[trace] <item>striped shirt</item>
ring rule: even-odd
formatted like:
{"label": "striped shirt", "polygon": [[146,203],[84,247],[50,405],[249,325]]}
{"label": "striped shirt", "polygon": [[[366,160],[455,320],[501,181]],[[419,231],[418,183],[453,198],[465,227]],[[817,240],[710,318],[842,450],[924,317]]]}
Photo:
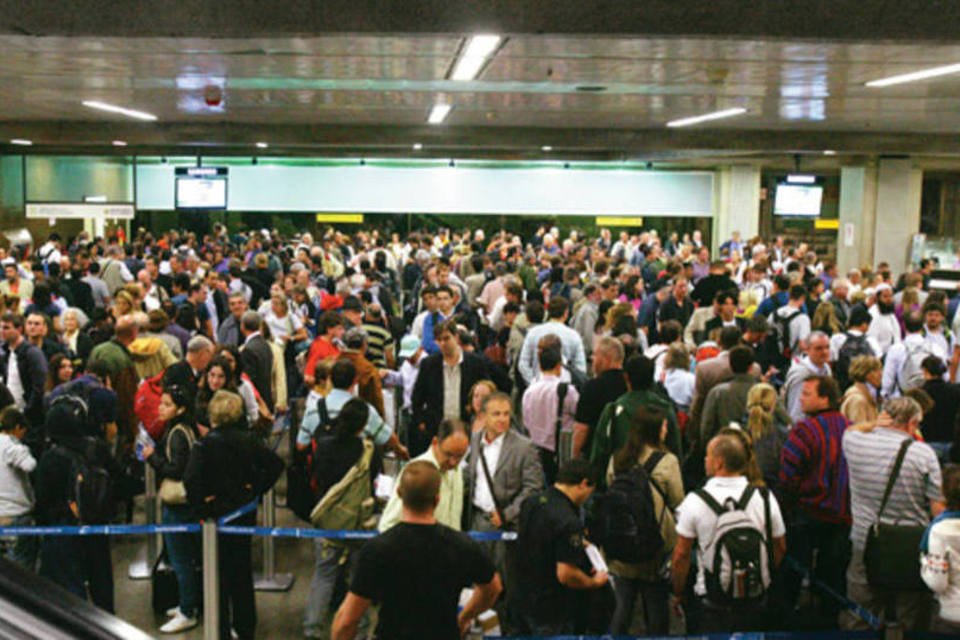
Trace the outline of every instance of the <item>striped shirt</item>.
{"label": "striped shirt", "polygon": [[386,369],[387,365],[385,353],[387,348],[392,348],[393,340],[391,333],[382,326],[374,324],[364,323],[362,327],[367,336],[367,347],[366,356],[373,364],[379,368]]}
{"label": "striped shirt", "polygon": [[[850,430],[843,436],[843,448],[849,469],[851,505],[853,519],[851,538],[855,552],[863,552],[868,528],[876,521],[885,488],[901,444],[910,435],[895,429],[877,428],[870,432]],[[883,522],[926,526],[930,520],[930,502],[942,500],[940,465],[932,448],[924,442],[914,442],[908,449],[899,474],[883,513]]]}
{"label": "striped shirt", "polygon": [[843,439],[847,424],[846,418],[838,411],[826,411],[798,422],[790,431],[781,453],[780,481],[784,492],[797,500],[801,509],[814,520],[834,523],[849,523],[851,519],[849,484],[847,462],[843,454]]}

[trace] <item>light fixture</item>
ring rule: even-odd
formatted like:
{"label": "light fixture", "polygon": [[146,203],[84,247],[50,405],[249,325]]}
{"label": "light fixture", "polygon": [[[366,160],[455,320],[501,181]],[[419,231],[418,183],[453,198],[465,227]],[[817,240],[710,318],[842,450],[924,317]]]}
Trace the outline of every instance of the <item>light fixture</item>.
{"label": "light fixture", "polygon": [[107,203],[107,195],[95,195],[93,196],[83,196],[84,203]]}
{"label": "light fixture", "polygon": [[960,64],[953,64],[949,65],[936,67],[904,74],[901,74],[866,82],[865,85],[872,88],[879,88],[928,79],[951,74],[960,73]]}
{"label": "light fixture", "polygon": [[90,108],[118,114],[137,119],[148,121],[157,121],[157,116],[146,112],[122,107],[99,101],[92,101],[88,100],[82,102],[83,105]]}
{"label": "light fixture", "polygon": [[787,177],[787,183],[804,184],[814,184],[816,181],[816,176],[807,174],[789,174]]}
{"label": "light fixture", "polygon": [[826,156],[834,156],[838,153],[834,150],[833,150],[828,149],[823,151],[823,155]]}
{"label": "light fixture", "polygon": [[553,147],[549,145],[544,145],[541,147],[541,151],[545,152],[549,152],[553,150]]}
{"label": "light fixture", "polygon": [[116,147],[126,147],[128,143],[126,141],[120,140],[113,140],[111,144]]}
{"label": "light fixture", "polygon": [[475,35],[470,38],[455,64],[451,77],[454,81],[469,81],[475,79],[490,55],[499,44],[501,40],[500,36],[494,35]]}
{"label": "light fixture", "polygon": [[747,112],[746,108],[739,107],[707,113],[702,115],[674,120],[667,122],[666,126],[673,128],[693,125],[708,121],[726,118],[741,115]]}
{"label": "light fixture", "polygon": [[269,146],[267,142],[263,142],[261,141],[255,143],[255,146],[260,149],[265,149]]}
{"label": "light fixture", "polygon": [[455,160],[451,158],[449,161],[448,166],[451,167],[455,167]]}
{"label": "light fixture", "polygon": [[23,146],[30,146],[34,143],[30,140],[26,139],[15,139],[10,139],[10,144],[14,145]]}
{"label": "light fixture", "polygon": [[411,146],[414,151],[418,151],[422,150],[423,146],[422,143],[417,142],[419,143],[415,143]]}
{"label": "light fixture", "polygon": [[443,122],[448,115],[452,108],[452,105],[448,104],[434,104],[428,117],[428,124],[439,124]]}

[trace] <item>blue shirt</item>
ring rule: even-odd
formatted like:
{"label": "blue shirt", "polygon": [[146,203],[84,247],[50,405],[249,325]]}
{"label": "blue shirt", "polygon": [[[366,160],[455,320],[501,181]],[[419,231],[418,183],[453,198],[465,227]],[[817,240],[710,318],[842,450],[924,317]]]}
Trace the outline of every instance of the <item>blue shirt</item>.
{"label": "blue shirt", "polygon": [[[424,319],[423,326],[422,347],[429,356],[440,352],[439,347],[436,342],[434,334],[434,330],[437,325],[449,319],[443,315],[438,311],[426,315]],[[433,321],[436,316],[436,322]]]}
{"label": "blue shirt", "polygon": [[[321,397],[317,392],[310,390],[305,402],[305,411],[297,437],[297,444],[303,446],[309,445],[320,420],[317,408],[318,402]],[[388,442],[392,434],[392,429],[382,418],[373,406],[368,403],[369,413],[367,423],[364,429],[364,435],[372,440],[376,445],[383,446]],[[340,389],[332,389],[325,399],[329,419],[332,420],[336,418],[344,405],[350,400],[356,397],[348,392]]]}

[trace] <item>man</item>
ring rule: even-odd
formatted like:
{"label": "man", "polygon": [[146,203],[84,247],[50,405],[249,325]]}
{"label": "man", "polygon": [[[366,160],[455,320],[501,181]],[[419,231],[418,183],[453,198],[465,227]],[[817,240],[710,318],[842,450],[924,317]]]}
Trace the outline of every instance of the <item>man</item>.
{"label": "man", "polygon": [[357,297],[352,295],[345,297],[341,311],[345,322],[345,327],[348,329],[354,327],[360,327],[363,319],[363,305],[361,300]]}
{"label": "man", "polygon": [[548,334],[555,334],[560,339],[562,346],[562,353],[565,364],[584,375],[586,374],[586,358],[581,336],[565,324],[569,313],[569,303],[565,298],[559,296],[551,298],[547,306],[547,322],[530,329],[525,336],[518,363],[518,371],[528,385],[533,383],[540,374],[539,365],[537,361],[537,346],[541,338]]}
{"label": "man", "polygon": [[884,283],[875,287],[876,304],[869,309],[873,320],[867,333],[878,341],[883,355],[887,354],[893,346],[901,342],[901,335],[899,322],[895,314],[895,305],[892,288],[888,284]]}
{"label": "man", "polygon": [[523,289],[519,282],[510,279],[506,285],[504,295],[495,302],[491,311],[488,317],[488,323],[493,331],[499,332],[504,326],[504,311],[507,304],[512,304],[519,305],[523,300]]}
{"label": "man", "polygon": [[194,397],[201,379],[210,361],[214,355],[214,344],[204,336],[198,335],[191,338],[187,345],[186,353],[184,359],[168,367],[163,378],[163,387],[179,386],[189,391],[190,397]]}
{"label": "man", "polygon": [[848,279],[844,278],[836,278],[831,282],[829,302],[833,305],[838,321],[842,327],[848,327],[852,310],[852,306],[849,300],[850,288],[850,283]]}
{"label": "man", "polygon": [[451,320],[437,325],[436,336],[440,352],[422,359],[411,399],[412,403],[413,428],[410,434],[410,448],[415,455],[423,453],[435,435],[440,422],[445,419],[468,420],[467,409],[469,391],[477,381],[490,378],[489,371],[480,356],[464,351],[459,343],[456,321]]}
{"label": "man", "polygon": [[814,376],[831,376],[832,372],[829,362],[829,338],[823,333],[818,331],[810,334],[807,343],[806,354],[799,358],[793,360],[787,374],[781,394],[782,399],[793,424],[802,421],[806,416],[801,406],[800,399],[804,381],[808,378]]}
{"label": "man", "polygon": [[[867,335],[872,318],[868,310],[860,305],[851,307],[848,319],[848,331],[834,334],[830,339],[830,361],[837,364],[840,359],[840,353],[844,346],[849,340],[853,340],[857,345],[857,352],[861,351],[859,343],[864,342],[871,355],[879,358],[882,354],[880,346],[875,337]],[[851,345],[847,351],[855,346]],[[860,355],[867,355],[865,352]]]}
{"label": "man", "polygon": [[[932,519],[945,509],[941,488],[942,479],[940,465],[933,449],[923,442],[915,441],[923,415],[920,406],[911,398],[894,398],[885,402],[883,409],[889,417],[889,423],[871,430],[847,429],[843,436],[842,447],[849,474],[852,554],[847,573],[847,598],[879,616],[892,612],[906,631],[925,631],[929,623],[932,606],[932,597],[929,591],[890,591],[873,587],[868,583],[864,561],[864,552],[868,531],[878,519],[881,501],[899,453],[906,447],[901,467],[882,515],[883,521],[904,526],[926,527]],[[867,629],[867,624],[847,611],[841,614],[840,625],[844,630]]]}
{"label": "man", "polygon": [[[445,420],[440,423],[437,434],[433,439],[428,450],[416,458],[414,462],[420,460],[431,463],[440,471],[441,479],[438,502],[434,514],[437,522],[459,532],[462,522],[463,494],[464,490],[462,470],[460,463],[468,451],[470,440],[470,435],[462,420]],[[401,521],[402,511],[402,499],[398,490],[390,498],[378,523],[379,532],[385,532]],[[401,478],[398,485],[403,483]]]}
{"label": "man", "polygon": [[700,447],[699,451],[704,451],[705,443],[696,442],[696,437],[699,433],[699,427],[704,404],[711,389],[733,377],[729,362],[729,351],[740,343],[741,334],[739,329],[735,327],[725,327],[720,332],[719,341],[720,353],[716,356],[703,361],[698,364],[695,371],[695,384],[691,407],[690,419],[687,430],[689,445]]}
{"label": "man", "polygon": [[314,372],[317,362],[326,359],[337,359],[340,355],[340,350],[338,344],[344,333],[343,319],[335,311],[326,311],[320,316],[317,326],[317,336],[311,344],[307,355],[304,373],[304,382],[309,386],[315,384]]}
{"label": "man", "polygon": [[242,337],[240,326],[243,315],[247,310],[247,301],[243,293],[239,291],[234,291],[228,295],[227,303],[229,314],[220,325],[217,330],[217,343],[235,346],[240,346]]}
{"label": "man", "polygon": [[746,427],[744,417],[748,414],[747,396],[751,388],[759,381],[749,372],[754,362],[752,350],[745,345],[738,345],[729,350],[729,362],[733,377],[711,389],[707,395],[700,424],[699,442],[706,443],[723,428],[734,422]]}
{"label": "man", "polygon": [[147,313],[147,330],[142,333],[143,336],[148,338],[153,337],[162,340],[176,360],[180,360],[183,356],[183,346],[180,339],[166,331],[169,324],[169,319],[166,313],[162,309],[158,309]]}
{"label": "man", "polygon": [[552,484],[561,462],[561,453],[557,446],[560,440],[557,430],[558,424],[568,433],[572,431],[579,394],[573,385],[561,381],[562,363],[560,348],[540,348],[538,358],[542,374],[539,380],[527,388],[523,395],[522,402],[523,423],[537,449],[548,484]]}
{"label": "man", "polygon": [[772,314],[771,322],[776,329],[782,364],[788,364],[784,360],[800,353],[811,331],[811,320],[804,310],[807,294],[806,288],[800,284],[790,287],[787,304],[779,308]]}
{"label": "man", "polygon": [[[484,429],[473,434],[468,461],[464,472],[466,521],[471,531],[489,531],[516,530],[521,506],[525,499],[544,488],[543,473],[535,447],[530,440],[511,428],[512,401],[508,395],[498,390],[485,398],[482,409]],[[516,552],[501,541],[488,545],[508,591],[513,588],[513,561]],[[502,620],[508,624],[512,621],[503,616]]]}
{"label": "man", "polygon": [[61,243],[61,239],[58,233],[54,232],[49,234],[47,242],[42,245],[38,250],[37,255],[45,263],[50,264],[59,263],[62,255],[60,251]]}
{"label": "man", "polygon": [[[29,343],[24,336],[24,317],[15,313],[7,312],[0,320],[0,329],[3,339],[3,348],[0,352],[0,376],[13,397],[15,406],[24,413],[32,428],[36,429],[44,423],[43,403],[48,363],[41,350]],[[28,434],[28,440],[32,442],[34,434]]]}
{"label": "man", "polygon": [[722,261],[715,261],[710,263],[709,274],[697,283],[690,297],[701,306],[709,306],[719,292],[738,289],[737,284],[729,277],[727,269],[726,263]]}
{"label": "man", "polygon": [[659,321],[661,324],[666,321],[674,320],[680,323],[681,327],[685,327],[689,322],[694,312],[695,308],[693,303],[688,296],[689,290],[689,281],[684,276],[680,276],[675,279],[671,296],[660,306],[659,313]]}
{"label": "man", "polygon": [[919,312],[913,311],[905,314],[904,323],[906,335],[902,341],[890,347],[884,362],[881,394],[883,398],[897,397],[910,389],[923,385],[922,366],[923,359],[929,356],[935,356],[945,363],[947,362],[947,354],[937,348],[935,344],[926,340],[923,331],[923,317]]}
{"label": "man", "polygon": [[[787,503],[795,506],[788,533],[791,555],[806,567],[812,567],[816,549],[815,576],[841,595],[845,593],[845,571],[849,560],[848,543],[850,530],[849,483],[846,463],[842,449],[843,435],[848,425],[846,418],[839,412],[840,392],[835,379],[823,376],[813,376],[802,382],[800,405],[806,417],[794,425],[782,450],[779,476],[782,495],[787,498]],[[783,604],[786,611],[794,611],[803,575],[790,567],[785,575],[786,600]],[[841,605],[829,596],[820,598],[820,610],[825,624],[832,628]]]}
{"label": "man", "polygon": [[427,317],[430,317],[435,312],[437,307],[436,298],[436,288],[432,285],[427,285],[422,288],[420,292],[421,307],[422,311],[415,316],[411,328],[411,332],[422,341],[423,335],[423,327]]}
{"label": "man", "polygon": [[133,276],[130,272],[124,261],[123,249],[118,245],[111,245],[106,249],[105,257],[100,263],[100,278],[106,286],[108,292],[112,295],[125,284],[134,280]]}
{"label": "man", "polygon": [[352,360],[357,372],[357,395],[373,406],[381,416],[385,415],[382,385],[381,378],[376,366],[366,357],[367,347],[367,335],[361,327],[353,326],[344,335],[344,347],[339,357]]}
{"label": "man", "polygon": [[[458,638],[464,635],[477,615],[491,607],[503,589],[499,576],[478,545],[463,534],[453,531],[437,522],[434,511],[440,496],[441,477],[438,468],[426,461],[415,461],[408,465],[401,476],[398,491],[403,503],[401,522],[365,545],[359,552],[349,591],[334,619],[332,640],[352,640],[356,635],[360,620],[374,601],[380,604],[376,636],[382,638]],[[462,588],[473,586],[472,595],[458,615],[458,603]]]}
{"label": "man", "polygon": [[[674,607],[678,609],[686,602],[687,584],[694,544],[697,544],[697,574],[693,591],[694,599],[687,605],[687,633],[699,633],[762,630],[766,624],[762,611],[755,607],[732,608],[712,603],[707,599],[704,552],[713,541],[717,530],[718,515],[699,493],[689,493],[680,506],[676,529],[678,538],[672,557],[672,576]],[[724,505],[729,501],[740,502],[750,493],[744,509],[752,522],[771,535],[765,542],[772,548],[773,562],[770,573],[779,565],[786,552],[785,527],[777,500],[765,490],[751,490],[747,477],[748,453],[740,439],[731,435],[721,435],[713,438],[706,447],[705,467],[709,478],[702,491],[717,504]]]}
{"label": "man", "polygon": [[273,351],[268,343],[262,336],[260,332],[260,327],[262,320],[260,314],[254,311],[245,311],[241,317],[240,327],[243,338],[243,345],[241,349],[241,358],[243,370],[250,380],[271,412],[274,410],[273,392],[272,391]]}
{"label": "man", "polygon": [[931,352],[945,354],[945,364],[949,364],[949,379],[954,381],[958,362],[960,358],[960,347],[957,343],[955,337],[945,325],[946,311],[942,304],[934,302],[928,302],[923,306],[922,313],[925,320],[923,331],[924,337]]}
{"label": "man", "polygon": [[762,301],[754,313],[755,316],[760,315],[768,318],[777,310],[789,302],[789,291],[791,287],[791,282],[789,278],[786,274],[782,273],[774,277],[772,291],[769,297]]}
{"label": "man", "polygon": [[90,261],[87,271],[87,275],[81,279],[90,287],[95,308],[107,309],[112,301],[112,296],[106,284],[100,276],[101,268],[100,264],[95,261]]}
{"label": "man", "polygon": [[609,583],[607,572],[593,570],[585,550],[585,532],[579,512],[595,489],[590,466],[583,460],[571,460],[560,467],[556,481],[545,492],[530,497],[522,504],[516,556],[517,560],[516,587],[511,593],[511,602],[522,620],[521,627],[523,635],[548,636],[589,632],[585,621],[589,606],[586,592],[603,588]]}
{"label": "man", "polygon": [[600,288],[594,283],[588,283],[583,290],[583,301],[574,317],[572,327],[581,337],[584,348],[585,357],[589,360],[592,355],[594,341],[596,336],[595,329],[599,315],[599,305],[602,295]]}
{"label": "man", "polygon": [[56,341],[47,338],[49,327],[46,315],[38,312],[34,312],[27,315],[25,320],[24,331],[25,336],[30,343],[41,350],[47,362],[49,362],[52,356],[59,353],[66,354],[66,349]]}
{"label": "man", "polygon": [[149,327],[150,321],[148,315],[142,311],[137,311],[132,314],[138,326],[138,337],[127,347],[139,379],[150,378],[162,372],[168,367],[179,361],[163,339],[155,335],[149,335],[145,332]]}
{"label": "man", "polygon": [[137,273],[137,280],[141,284],[144,293],[143,298],[144,308],[148,313],[155,310],[159,310],[165,301],[169,300],[169,296],[164,289],[154,282],[148,270],[144,268]]}
{"label": "man", "polygon": [[437,310],[430,314],[424,319],[423,326],[423,335],[421,343],[424,349],[428,354],[434,355],[440,351],[436,338],[435,333],[438,326],[452,317],[454,312],[454,296],[453,291],[449,286],[441,285],[436,288],[436,296]]}
{"label": "man", "polygon": [[668,284],[666,284],[657,289],[653,295],[648,295],[644,300],[638,312],[637,326],[646,333],[648,343],[656,343],[659,339],[657,329],[657,321],[661,307],[671,296],[672,287]]}
{"label": "man", "polygon": [[721,255],[730,256],[735,251],[741,254],[744,246],[741,240],[741,235],[739,231],[733,231],[730,239],[722,243],[719,248]]}
{"label": "man", "polygon": [[96,362],[102,361],[111,382],[111,387],[118,395],[118,413],[117,420],[120,446],[125,447],[130,445],[136,437],[137,419],[133,411],[134,398],[140,381],[129,351],[129,346],[138,338],[139,326],[133,315],[125,315],[117,319],[113,338],[94,347],[87,361],[87,369],[94,370]]}
{"label": "man", "polygon": [[615,401],[628,391],[623,369],[624,353],[623,344],[615,338],[606,335],[598,341],[592,365],[594,376],[586,382],[580,392],[576,411],[573,438],[573,458],[580,457],[581,453],[591,451],[592,438],[602,413],[607,404]]}
{"label": "man", "polygon": [[20,273],[16,263],[12,260],[4,263],[4,272],[5,278],[0,284],[0,293],[5,297],[17,297],[19,300],[19,310],[25,310],[33,296],[33,282],[20,276]]}
{"label": "man", "polygon": [[371,302],[365,309],[362,328],[366,335],[367,341],[365,355],[377,368],[384,369],[393,368],[395,364],[394,347],[393,337],[387,325],[387,319],[380,304]]}
{"label": "man", "polygon": [[705,324],[705,333],[708,340],[714,331],[727,327],[737,327],[741,332],[745,330],[746,320],[736,316],[737,306],[738,302],[736,290],[726,290],[717,293],[713,301],[716,311],[716,315]]}

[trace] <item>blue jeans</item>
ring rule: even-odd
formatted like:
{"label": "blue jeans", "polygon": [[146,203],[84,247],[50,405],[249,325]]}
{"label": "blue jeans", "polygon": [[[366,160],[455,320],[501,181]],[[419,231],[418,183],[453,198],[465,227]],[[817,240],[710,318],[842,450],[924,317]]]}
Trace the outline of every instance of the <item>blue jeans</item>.
{"label": "blue jeans", "polygon": [[[5,556],[31,571],[36,571],[40,540],[40,536],[20,536],[15,538],[5,538],[0,541],[0,548]],[[30,514],[18,516],[0,518],[0,526],[35,526],[35,521]]]}
{"label": "blue jeans", "polygon": [[[199,535],[190,533],[175,534],[163,533],[163,540],[168,559],[177,577],[179,596],[179,609],[183,615],[194,619],[199,611],[201,602],[198,568],[200,554],[199,547]],[[162,505],[162,524],[182,524],[196,522],[191,509],[186,505]]]}
{"label": "blue jeans", "polygon": [[323,539],[315,539],[315,570],[304,609],[303,629],[305,638],[323,638],[330,606],[338,580],[341,576],[341,572],[345,571],[351,555],[347,547],[331,545]]}

